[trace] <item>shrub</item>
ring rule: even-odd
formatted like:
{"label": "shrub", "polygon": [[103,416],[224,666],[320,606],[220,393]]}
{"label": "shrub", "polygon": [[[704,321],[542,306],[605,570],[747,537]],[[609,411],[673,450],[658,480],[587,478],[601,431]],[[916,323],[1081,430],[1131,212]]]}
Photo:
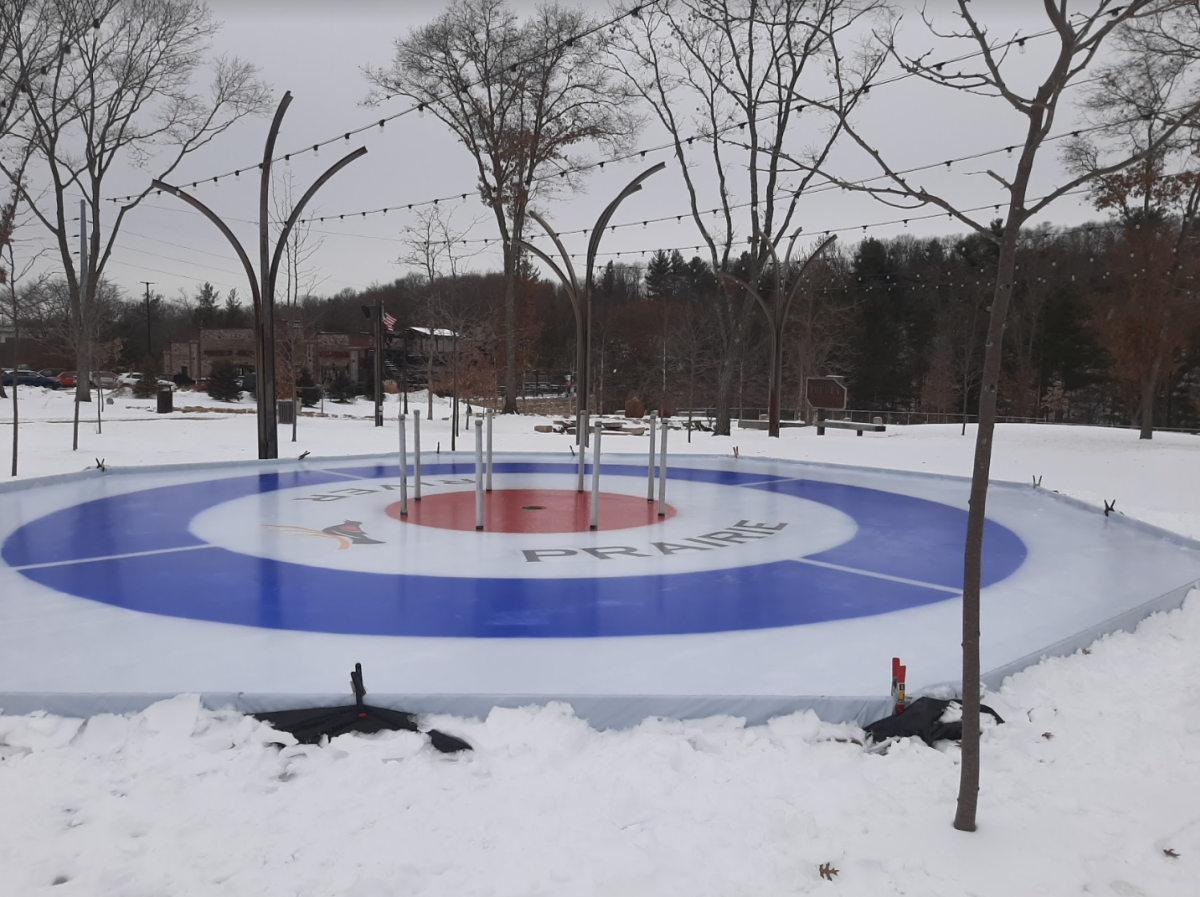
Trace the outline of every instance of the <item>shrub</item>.
{"label": "shrub", "polygon": [[154,398],[158,391],[159,366],[151,359],[146,359],[141,363],[140,368],[143,375],[141,379],[135,382],[132,388],[133,395],[138,398]]}
{"label": "shrub", "polygon": [[331,398],[338,402],[353,402],[359,391],[358,385],[344,372],[339,372],[329,386],[328,391]]}
{"label": "shrub", "polygon": [[222,401],[239,401],[241,394],[236,370],[231,362],[223,361],[213,363],[208,379],[208,393],[215,399]]}
{"label": "shrub", "polygon": [[304,407],[312,407],[318,404],[321,394],[321,389],[315,382],[311,373],[306,367],[302,367],[297,382],[297,394]]}

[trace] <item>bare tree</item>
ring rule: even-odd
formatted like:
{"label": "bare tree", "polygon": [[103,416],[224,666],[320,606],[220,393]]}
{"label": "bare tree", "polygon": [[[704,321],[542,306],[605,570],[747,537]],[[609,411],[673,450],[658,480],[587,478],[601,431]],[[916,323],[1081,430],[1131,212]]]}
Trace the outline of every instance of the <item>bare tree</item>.
{"label": "bare tree", "polygon": [[529,201],[579,186],[575,170],[584,160],[571,152],[588,143],[614,153],[627,149],[641,124],[623,93],[600,63],[609,37],[584,11],[564,8],[553,2],[538,7],[528,22],[521,23],[506,0],[456,0],[436,20],[397,40],[395,56],[389,68],[368,68],[365,74],[376,90],[373,96],[402,95],[413,99],[447,125],[472,156],[477,169],[481,200],[494,216],[501,240],[505,281],[505,413],[516,413],[517,328],[516,285],[519,274],[519,253],[515,245],[523,236]]}
{"label": "bare tree", "polygon": [[435,205],[416,209],[416,223],[403,227],[401,233],[406,249],[397,260],[397,264],[418,269],[429,285],[442,276],[456,277],[461,273],[463,262],[480,254],[483,250],[482,243],[474,250],[469,249],[464,239],[482,219],[476,216],[464,227],[455,226],[454,219],[456,209]]}
{"label": "bare tree", "polygon": [[1200,176],[1194,170],[1171,175],[1145,163],[1128,172],[1099,179],[1094,192],[1094,202],[1099,208],[1115,210],[1119,229],[1110,250],[1111,276],[1093,302],[1097,309],[1092,325],[1111,359],[1114,378],[1130,391],[1142,439],[1152,439],[1157,395],[1181,361],[1180,353],[1189,343],[1193,328],[1200,322],[1200,307],[1190,295],[1197,269],[1195,220],[1200,209]]}
{"label": "bare tree", "polygon": [[80,343],[95,348],[98,361],[111,357],[112,353],[105,351],[104,345],[113,341],[114,326],[119,317],[122,300],[120,292],[107,278],[98,285],[93,298],[91,313],[86,319],[86,330],[81,331],[72,320],[70,313],[74,297],[65,278],[55,277],[41,283],[36,301],[31,297],[26,297],[23,318],[27,337],[59,355],[69,357],[78,356]]}
{"label": "bare tree", "polygon": [[[46,278],[44,274],[28,280],[42,253],[39,249],[24,253],[19,259],[17,250],[18,242],[13,236],[18,227],[19,197],[15,189],[10,196],[0,207],[0,284],[6,301],[0,314],[0,320],[8,319],[12,335],[12,367],[15,372],[19,367],[21,347],[22,325],[25,318],[36,315],[35,305],[41,293],[41,287]],[[17,476],[19,452],[19,391],[14,373],[11,395],[12,425],[11,476]],[[24,159],[18,163],[17,177],[23,174]],[[0,397],[6,397],[2,381],[0,381]]]}
{"label": "bare tree", "polygon": [[787,319],[786,347],[790,350],[792,374],[796,385],[797,409],[808,415],[806,386],[808,378],[831,373],[834,362],[849,349],[847,337],[853,319],[854,305],[839,286],[839,278],[845,276],[846,259],[843,255],[826,252],[808,271],[808,283],[797,291],[791,313]]}
{"label": "bare tree", "polygon": [[895,46],[893,29],[878,35],[881,43],[906,72],[941,87],[1000,100],[1025,120],[1024,136],[1014,142],[1014,168],[1006,175],[988,171],[1007,193],[1000,233],[963,211],[953,200],[910,181],[839,107],[812,99],[840,117],[846,133],[876,167],[884,184],[851,180],[830,171],[826,161],[810,156],[806,164],[825,170],[831,181],[847,188],[868,191],[884,201],[907,206],[935,205],[999,247],[980,383],[979,421],[973,468],[964,563],[963,612],[963,726],[961,777],[954,828],[975,831],[979,789],[980,621],[981,568],[986,504],[1002,357],[1002,344],[1013,286],[1018,237],[1022,226],[1061,196],[1098,177],[1121,170],[1157,151],[1200,112],[1200,102],[1191,99],[1153,141],[1132,154],[1122,152],[1103,162],[1098,154],[1080,165],[1080,172],[1038,198],[1028,196],[1038,157],[1053,132],[1065,91],[1081,81],[1103,46],[1117,30],[1180,3],[1169,0],[1102,0],[1088,4],[1087,11],[1073,11],[1071,0],[1042,0],[1054,46],[1051,61],[1031,90],[1025,92],[1017,85],[1031,82],[1030,63],[1023,59],[1018,78],[1008,62],[1019,36],[1003,42],[993,38],[967,0],[956,0],[958,25],[951,32],[938,32],[929,18],[924,21],[937,37],[965,41],[979,64],[976,68],[934,62],[932,52],[916,57],[904,56]]}
{"label": "bare tree", "polygon": [[426,281],[421,310],[429,330],[426,355],[427,418],[431,420],[433,413],[433,381],[437,342],[434,323],[446,317],[447,302],[442,293],[445,289],[453,290],[465,260],[479,254],[483,247],[471,251],[463,240],[480,219],[475,219],[463,230],[453,225],[454,209],[445,212],[440,205],[426,206],[416,212],[416,224],[406,226],[401,233],[406,249],[397,260],[398,264],[418,269]]}
{"label": "bare tree", "polygon": [[[1195,267],[1195,222],[1200,206],[1199,136],[1194,123],[1177,130],[1179,108],[1196,89],[1195,70],[1200,60],[1200,7],[1190,3],[1169,5],[1117,32],[1118,57],[1101,68],[1087,90],[1085,108],[1091,121],[1100,128],[1097,139],[1114,143],[1123,153],[1140,157],[1128,170],[1099,177],[1093,185],[1093,205],[1115,213],[1121,232],[1114,270],[1120,285],[1101,302],[1106,313],[1098,322],[1098,330],[1116,364],[1119,378],[1136,384],[1136,405],[1141,439],[1152,439],[1156,396],[1176,364],[1175,352],[1184,346],[1196,309],[1185,293]],[[1083,138],[1072,142],[1069,159],[1077,170],[1090,171],[1099,166],[1100,151],[1096,140]]]}
{"label": "bare tree", "polygon": [[[456,448],[459,419],[460,394],[466,386],[470,395],[481,385],[481,378],[474,373],[469,377],[463,375],[464,361],[472,367],[479,367],[485,361],[477,348],[487,341],[490,320],[485,304],[472,301],[457,279],[452,279],[441,284],[439,289],[425,302],[425,313],[428,321],[431,345],[437,331],[449,331],[451,343],[449,355],[450,369],[448,377],[443,377],[440,386],[450,391],[452,406],[451,449]],[[431,378],[428,384],[430,398],[429,415],[432,419],[432,396],[435,386],[431,370]]]}
{"label": "bare tree", "polygon": [[[0,6],[0,148],[6,152],[8,161],[5,180],[12,189],[11,198],[6,195],[0,214],[0,251],[10,247],[18,221],[17,210],[22,197],[16,187],[22,183],[35,144],[27,128],[22,127],[30,114],[31,96],[72,51],[81,35],[98,26],[118,0],[92,5],[94,19],[86,20],[72,13],[76,0],[11,0]],[[0,260],[0,286],[6,282],[6,263]]]}
{"label": "bare tree", "polygon": [[[313,360],[309,355],[309,333],[315,321],[304,301],[315,291],[321,280],[315,267],[308,264],[323,245],[323,237],[313,237],[312,222],[317,213],[315,209],[308,217],[295,223],[283,244],[282,267],[282,289],[283,309],[279,312],[275,336],[279,349],[277,365],[285,369],[291,400],[295,407],[299,392],[299,378],[302,367],[313,368]],[[284,177],[272,182],[275,232],[280,233],[295,209],[294,179],[289,170]],[[292,418],[291,442],[297,442],[299,411],[297,406]]]}
{"label": "bare tree", "polygon": [[[145,190],[123,201],[111,223],[105,221],[104,185],[110,173],[124,165],[155,168],[158,178],[165,178],[188,155],[200,149],[242,117],[265,110],[270,96],[250,64],[220,56],[211,61],[212,79],[206,95],[192,84],[207,61],[210,42],[218,27],[201,0],[66,0],[46,4],[53,34],[77,34],[71,54],[59,54],[27,91],[27,112],[13,125],[12,132],[35,145],[39,172],[51,186],[50,209],[33,206],[39,222],[54,238],[71,297],[71,319],[81,334],[89,330],[86,319],[125,217],[150,191],[148,178]],[[90,401],[91,355],[87,341],[76,339],[77,401]],[[70,196],[82,193],[81,209],[90,224],[84,264],[78,264],[72,251],[76,209]],[[0,95],[13,90],[9,72],[1,72]],[[11,167],[0,159],[0,171],[12,177]],[[33,204],[29,189],[22,187],[23,196]]]}
{"label": "bare tree", "polygon": [[696,391],[702,380],[714,371],[719,356],[711,320],[713,316],[712,305],[687,301],[676,304],[672,310],[671,325],[668,338],[671,355],[676,367],[676,373],[687,384],[688,428],[688,443],[691,441],[691,417],[696,406]]}
{"label": "bare tree", "polygon": [[120,0],[87,4],[87,16],[82,14],[81,0],[8,0],[0,9],[0,139],[11,136],[13,131],[29,112],[28,99],[42,82],[58,69],[66,58],[70,57],[78,41],[89,31],[97,28]]}
{"label": "bare tree", "polygon": [[[787,150],[816,143],[815,157],[823,161],[841,135],[842,122],[854,108],[884,55],[876,53],[876,65],[864,69],[858,86],[841,91],[833,107],[841,116],[825,116],[795,100],[802,84],[824,79],[825,66],[839,62],[833,51],[836,37],[882,11],[884,4],[870,0],[670,0],[622,24],[611,62],[649,106],[674,143],[675,159],[689,195],[691,216],[703,239],[720,288],[713,293],[718,354],[715,433],[728,435],[734,380],[745,353],[752,309],[757,300],[774,326],[787,312],[781,245],[800,234],[794,219],[804,191],[820,180],[811,169],[794,167],[788,160]],[[771,390],[776,411],[771,435],[778,435],[779,338],[773,338]],[[706,191],[702,171],[717,185],[715,198]]]}

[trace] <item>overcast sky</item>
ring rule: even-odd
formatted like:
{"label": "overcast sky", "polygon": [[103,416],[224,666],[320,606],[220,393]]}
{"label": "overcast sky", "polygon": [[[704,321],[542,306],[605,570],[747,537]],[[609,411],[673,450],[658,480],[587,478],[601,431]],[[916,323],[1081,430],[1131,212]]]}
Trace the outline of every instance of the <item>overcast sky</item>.
{"label": "overcast sky", "polygon": [[[399,97],[374,110],[361,104],[369,89],[360,67],[390,61],[394,39],[438,14],[442,3],[371,0],[216,0],[209,4],[223,25],[214,49],[254,61],[278,98],[289,89],[294,97],[281,131],[277,152],[296,151],[409,106]],[[433,116],[411,114],[320,151],[302,153],[276,174],[293,173],[298,194],[343,153],[364,144],[370,153],[338,174],[314,199],[311,212],[328,220],[314,224],[312,238],[324,241],[309,263],[321,294],[393,280],[409,270],[395,261],[405,250],[400,233],[413,214],[402,211],[362,217],[358,212],[467,193],[467,200],[454,203],[454,225],[464,228],[478,218],[470,238],[496,238],[496,227],[478,200],[470,155]],[[858,119],[897,167],[910,167],[1020,143],[1024,121],[1001,102],[940,90],[911,78],[873,91]],[[128,294],[141,296],[144,280],[170,299],[209,280],[223,293],[234,286],[245,300],[250,294],[239,264],[222,236],[208,221],[173,197],[151,196],[127,218],[106,275]],[[227,220],[256,259],[257,181],[246,175],[212,184],[212,176],[259,163],[269,117],[247,120],[186,161],[169,180],[181,186],[208,178],[194,193]],[[614,224],[634,223],[604,235],[601,260],[644,262],[656,248],[689,248],[701,242],[690,218],[679,172],[669,166],[619,209]],[[902,214],[864,196],[827,191],[802,200],[798,222],[809,233],[848,228],[839,238],[852,245],[865,236],[860,225],[931,214],[931,210]],[[589,173],[585,192],[542,205],[561,231],[589,227],[605,204],[638,172],[669,155],[663,152]],[[1001,155],[924,174],[917,182],[940,190],[966,207],[1003,202],[1003,191],[983,170],[1010,171],[1014,160]],[[973,5],[997,37],[1036,33],[1047,28],[1040,0],[991,0]],[[909,3],[902,32],[911,50],[939,47],[934,57],[944,58],[970,51],[966,43],[940,43],[929,36]],[[1009,63],[1015,77],[1036,80],[1045,72],[1052,39],[1034,40]],[[867,234],[884,237],[906,232],[924,235],[962,232],[942,214],[934,220],[870,228]],[[1067,225],[1098,217],[1082,197],[1066,197],[1048,211],[1043,220]],[[1052,147],[1041,158],[1031,194],[1036,196],[1065,177]],[[155,172],[131,169],[112,179],[106,192],[113,197],[139,189]],[[871,172],[849,150],[838,159],[847,175]],[[488,250],[472,260],[471,267],[497,267],[499,252]],[[648,126],[638,145],[660,146],[665,134]],[[568,238],[570,252],[583,252],[584,236]],[[643,220],[678,214],[682,219],[641,226]],[[1055,130],[1068,131],[1074,120],[1068,115]],[[607,14],[607,6],[588,4],[598,14]]]}

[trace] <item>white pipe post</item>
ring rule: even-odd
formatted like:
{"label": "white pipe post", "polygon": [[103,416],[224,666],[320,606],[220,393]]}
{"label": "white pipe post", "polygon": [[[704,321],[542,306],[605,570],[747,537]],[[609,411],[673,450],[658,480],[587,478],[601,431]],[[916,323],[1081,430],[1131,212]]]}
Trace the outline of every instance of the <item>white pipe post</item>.
{"label": "white pipe post", "polygon": [[600,497],[600,459],[602,424],[598,421],[595,425],[595,437],[593,451],[592,485],[590,530],[598,530],[598,517]]}
{"label": "white pipe post", "polygon": [[493,489],[493,420],[494,410],[489,408],[486,412],[486,491],[490,493]]}
{"label": "white pipe post", "polygon": [[654,496],[656,432],[657,412],[651,412],[650,417],[648,469],[647,502],[654,502]]}
{"label": "white pipe post", "polygon": [[414,501],[421,501],[421,474],[420,421],[420,411],[415,408],[413,412],[414,418]]}
{"label": "white pipe post", "polygon": [[664,420],[661,432],[661,446],[659,472],[658,517],[665,517],[665,507],[667,468],[667,442],[668,426]]}
{"label": "white pipe post", "polygon": [[484,530],[483,466],[483,442],[482,421],[476,418],[475,425],[476,436],[475,443],[476,491],[476,531]]}
{"label": "white pipe post", "polygon": [[588,415],[586,411],[582,412],[577,420],[577,434],[579,437],[579,450],[577,484],[577,493],[583,493],[584,487],[585,464],[587,440],[585,436],[586,432]]}
{"label": "white pipe post", "polygon": [[407,461],[406,438],[405,416],[402,412],[398,415],[399,425],[399,460],[400,482],[400,516],[407,516],[408,511],[407,500]]}

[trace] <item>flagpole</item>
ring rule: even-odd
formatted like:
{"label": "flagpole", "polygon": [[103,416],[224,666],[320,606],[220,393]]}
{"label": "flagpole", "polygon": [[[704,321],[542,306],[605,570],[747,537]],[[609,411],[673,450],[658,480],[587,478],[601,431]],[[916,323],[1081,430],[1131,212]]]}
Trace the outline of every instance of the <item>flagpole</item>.
{"label": "flagpole", "polygon": [[374,329],[375,343],[374,376],[375,427],[383,427],[383,386],[382,382],[383,368],[383,315],[382,296],[378,296],[376,302]]}

